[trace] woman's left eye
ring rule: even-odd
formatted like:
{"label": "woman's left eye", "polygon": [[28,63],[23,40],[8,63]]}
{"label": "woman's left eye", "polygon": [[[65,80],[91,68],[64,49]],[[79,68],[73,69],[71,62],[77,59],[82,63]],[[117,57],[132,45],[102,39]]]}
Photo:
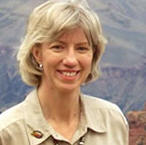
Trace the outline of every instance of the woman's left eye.
{"label": "woman's left eye", "polygon": [[87,47],[78,47],[77,50],[81,52],[85,52],[89,50],[89,48]]}

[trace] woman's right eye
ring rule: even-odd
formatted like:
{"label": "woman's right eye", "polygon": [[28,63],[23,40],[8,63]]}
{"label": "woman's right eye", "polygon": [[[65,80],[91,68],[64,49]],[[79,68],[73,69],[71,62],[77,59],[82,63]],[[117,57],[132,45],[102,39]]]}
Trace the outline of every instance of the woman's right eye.
{"label": "woman's right eye", "polygon": [[62,51],[64,47],[61,45],[55,45],[51,46],[51,49],[54,51],[58,52]]}

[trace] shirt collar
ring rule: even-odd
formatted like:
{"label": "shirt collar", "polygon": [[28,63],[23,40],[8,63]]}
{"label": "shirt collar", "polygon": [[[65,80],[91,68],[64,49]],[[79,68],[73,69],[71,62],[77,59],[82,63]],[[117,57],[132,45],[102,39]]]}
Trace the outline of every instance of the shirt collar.
{"label": "shirt collar", "polygon": [[88,96],[88,97],[85,95],[81,94],[81,102],[83,107],[82,108],[85,115],[84,115],[86,119],[87,124],[87,128],[88,128],[98,133],[105,133],[107,129],[106,130],[105,119],[101,110],[99,109],[98,108],[98,104],[94,104],[94,100],[92,99]]}
{"label": "shirt collar", "polygon": [[[54,133],[51,126],[48,124],[43,115],[43,113],[40,104],[39,99],[37,95],[37,89],[35,89],[27,96],[24,102],[24,116],[27,130],[29,139],[31,144],[35,144],[37,145],[41,143],[51,136]],[[104,121],[104,117],[103,117],[101,112],[93,105],[94,104],[89,102],[90,100],[91,99],[87,99],[87,97],[82,94],[81,95],[82,112],[84,117],[83,118],[81,121],[83,122],[82,127],[83,128],[88,128],[98,133],[105,133],[106,131],[106,129]],[[44,135],[40,138],[38,138],[32,135],[33,130],[34,131],[39,131]]]}
{"label": "shirt collar", "polygon": [[[43,115],[43,112],[42,112],[38,96],[37,95],[37,91],[36,89],[34,90],[30,93],[29,94],[26,98],[24,102],[24,118],[26,125],[26,127],[29,139],[31,144],[36,144],[36,145],[41,143],[47,139],[51,134],[49,130],[50,126],[49,125],[45,119]],[[41,132],[43,136],[40,138],[38,138],[33,135],[32,136],[33,131],[37,131]]]}

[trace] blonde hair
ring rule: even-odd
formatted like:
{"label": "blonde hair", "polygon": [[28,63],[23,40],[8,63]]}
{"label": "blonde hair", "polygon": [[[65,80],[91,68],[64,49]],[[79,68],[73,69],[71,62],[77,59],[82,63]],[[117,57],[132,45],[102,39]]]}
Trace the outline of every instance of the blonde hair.
{"label": "blonde hair", "polygon": [[100,72],[99,66],[99,62],[102,55],[104,51],[106,41],[102,33],[102,30],[100,22],[98,17],[97,14],[90,9],[83,6],[83,5],[71,2],[58,2],[51,0],[53,1],[50,0],[35,8],[29,18],[26,34],[24,39],[18,51],[17,58],[19,65],[19,70],[23,81],[27,84],[33,86],[37,86],[40,84],[42,72],[38,69],[38,65],[33,56],[31,50],[32,52],[32,47],[38,44],[42,43],[46,41],[51,42],[55,40],[61,36],[65,31],[72,29],[76,27],[81,27],[84,31],[87,38],[94,51],[93,58],[91,73],[90,73],[85,82],[86,83],[98,77]]}

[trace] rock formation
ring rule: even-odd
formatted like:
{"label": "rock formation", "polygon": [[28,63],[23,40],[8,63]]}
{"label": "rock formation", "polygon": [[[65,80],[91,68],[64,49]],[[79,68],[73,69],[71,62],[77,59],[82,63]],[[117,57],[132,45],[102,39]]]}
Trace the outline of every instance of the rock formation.
{"label": "rock formation", "polygon": [[130,141],[129,145],[146,145],[146,103],[145,101],[144,108],[144,109],[140,111],[131,111],[127,113],[127,116],[129,124],[129,129],[130,127],[129,134],[129,138],[130,136],[129,141]]}

